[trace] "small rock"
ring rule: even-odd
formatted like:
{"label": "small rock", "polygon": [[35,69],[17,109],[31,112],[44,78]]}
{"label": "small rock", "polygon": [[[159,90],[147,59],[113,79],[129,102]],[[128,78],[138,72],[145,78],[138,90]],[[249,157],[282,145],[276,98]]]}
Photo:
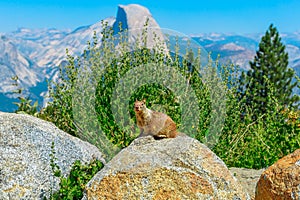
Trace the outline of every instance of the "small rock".
{"label": "small rock", "polygon": [[231,173],[235,176],[246,192],[250,195],[251,199],[254,199],[255,195],[255,191],[256,185],[264,169],[258,169],[260,170],[241,168],[235,168],[233,167],[229,169]]}

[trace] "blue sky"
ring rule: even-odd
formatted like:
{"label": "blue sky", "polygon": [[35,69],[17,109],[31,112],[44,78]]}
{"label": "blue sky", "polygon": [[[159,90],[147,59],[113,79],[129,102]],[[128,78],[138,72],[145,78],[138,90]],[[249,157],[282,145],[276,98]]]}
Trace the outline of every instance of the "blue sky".
{"label": "blue sky", "polygon": [[45,28],[74,29],[80,26],[92,24],[107,17],[116,15],[118,4],[125,4],[136,3],[147,7],[161,27],[175,30],[187,34],[219,32],[226,33],[250,33],[265,32],[270,24],[273,23],[278,28],[279,32],[291,32],[300,31],[300,0],[217,0],[212,1],[192,0],[164,0],[160,1],[150,0],[139,1],[96,0],[15,0],[0,0],[0,32],[4,33],[13,31],[20,27],[33,28]]}

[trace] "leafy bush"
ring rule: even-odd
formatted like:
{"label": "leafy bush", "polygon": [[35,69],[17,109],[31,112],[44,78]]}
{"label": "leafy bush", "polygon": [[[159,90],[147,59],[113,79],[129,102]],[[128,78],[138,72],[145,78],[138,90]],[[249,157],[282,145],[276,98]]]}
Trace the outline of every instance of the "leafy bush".
{"label": "leafy bush", "polygon": [[77,159],[72,166],[70,173],[67,177],[60,177],[60,185],[59,183],[60,188],[58,192],[57,192],[52,195],[52,199],[59,200],[70,200],[68,199],[78,200],[82,199],[85,186],[92,177],[99,171],[103,168],[103,164],[99,161],[97,160],[93,160],[89,163],[87,164],[83,164],[78,160]]}
{"label": "leafy bush", "polygon": [[74,91],[74,80],[78,74],[78,68],[75,67],[76,60],[69,54],[67,49],[67,56],[68,62],[66,65],[59,67],[59,82],[55,82],[53,81],[49,83],[49,96],[52,100],[46,108],[42,109],[40,113],[39,112],[39,117],[43,119],[54,123],[57,127],[66,132],[72,135],[77,136],[77,131],[73,120],[72,103],[72,94]]}
{"label": "leafy bush", "polygon": [[[132,107],[135,99],[139,99],[146,98],[149,106],[153,105],[161,108],[177,122],[179,128],[190,130],[187,126],[195,128],[193,132],[188,133],[200,139],[207,134],[207,130],[209,126],[211,109],[209,99],[210,94],[208,84],[215,85],[208,79],[206,85],[204,85],[199,75],[199,71],[201,67],[200,57],[200,53],[194,54],[187,48],[186,55],[182,56],[178,52],[172,53],[166,53],[164,45],[158,38],[155,38],[156,42],[152,49],[147,49],[147,29],[146,25],[141,34],[141,40],[137,40],[133,46],[128,41],[126,34],[122,32],[115,36],[112,29],[104,24],[100,46],[96,34],[95,34],[93,42],[89,43],[87,48],[81,57],[75,58],[68,54],[68,64],[60,69],[60,81],[50,88],[50,96],[52,100],[47,108],[42,111],[46,119],[52,121],[60,128],[69,133],[77,136],[95,145],[107,155],[107,161],[119,150],[113,147],[124,148],[138,135],[137,130],[134,125],[135,117]],[[139,85],[130,92],[129,99],[124,98],[124,92],[129,88],[119,87],[123,77],[131,73],[138,73],[141,66],[145,68],[154,63],[157,70],[167,67],[174,69],[172,73],[165,75],[177,85],[176,73],[180,72],[182,81],[186,81],[183,88],[177,87],[177,92],[183,95],[180,97],[176,96],[173,90],[168,89],[161,83],[149,82],[146,76],[144,84]],[[199,124],[195,124],[181,123],[183,112],[179,105],[179,102],[187,101],[190,94],[186,92],[188,87],[192,88],[197,98],[194,103],[198,107],[201,112],[198,112]],[[187,105],[185,113],[190,118],[196,118],[191,114],[195,108]],[[144,81],[137,76],[132,76],[130,80],[133,83]],[[127,112],[120,112],[112,106],[119,108],[127,108]],[[158,78],[166,74],[157,73],[154,78]],[[98,131],[104,132],[105,139]],[[214,65],[210,59],[211,69]],[[92,119],[92,115],[96,115],[96,119]],[[75,110],[79,108],[79,112],[74,111],[75,104]],[[125,116],[130,116],[130,119],[126,119]],[[114,146],[109,145],[110,141]]]}
{"label": "leafy bush", "polygon": [[51,189],[50,194],[51,192],[50,200],[78,200],[82,199],[85,186],[92,177],[99,171],[103,168],[103,165],[101,161],[95,159],[91,160],[89,164],[83,164],[78,160],[75,161],[72,166],[69,175],[66,177],[62,176],[59,166],[55,163],[56,158],[55,157],[54,145],[52,142],[52,151],[50,155],[51,161],[50,159],[50,164],[52,169],[53,175],[60,178],[60,185],[59,183],[60,188],[58,191],[53,193],[52,188]]}
{"label": "leafy bush", "polygon": [[39,112],[38,111],[38,101],[36,101],[33,103],[29,96],[25,96],[23,92],[24,89],[23,88],[19,88],[19,82],[18,84],[19,79],[18,76],[13,76],[15,77],[10,78],[15,82],[11,85],[18,88],[17,89],[11,92],[19,96],[17,97],[19,101],[20,102],[14,102],[15,105],[17,105],[17,109],[15,112],[19,114],[28,114],[32,115],[37,116]]}
{"label": "leafy bush", "polygon": [[274,92],[273,86],[270,83],[267,88],[271,91],[268,96],[268,111],[258,116],[253,109],[245,104],[245,99],[238,101],[237,95],[232,94],[232,96],[228,98],[228,112],[222,136],[221,136],[218,144],[213,149],[216,154],[221,157],[228,166],[248,168],[254,168],[258,169],[270,166],[280,158],[292,152],[300,147],[300,124],[298,111],[292,110],[285,110],[284,106],[279,104],[272,92]]}
{"label": "leafy bush", "polygon": [[253,62],[250,62],[251,69],[247,72],[247,76],[243,73],[237,81],[236,94],[229,97],[228,105],[232,110],[227,117],[225,127],[225,131],[220,139],[220,143],[214,148],[215,152],[230,166],[254,168],[260,168],[269,166],[282,157],[292,152],[300,147],[300,134],[298,109],[299,101],[299,96],[292,93],[293,88],[299,84],[299,80],[292,82],[295,78],[293,69],[288,68],[288,54],[284,51],[285,47],[282,43],[276,28],[271,25],[259,44],[259,48]]}

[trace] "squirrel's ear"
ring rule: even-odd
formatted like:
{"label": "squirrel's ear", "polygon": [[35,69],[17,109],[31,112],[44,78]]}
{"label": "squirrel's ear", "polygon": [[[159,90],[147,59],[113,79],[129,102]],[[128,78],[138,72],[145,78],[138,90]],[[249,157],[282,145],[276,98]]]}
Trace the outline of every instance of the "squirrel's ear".
{"label": "squirrel's ear", "polygon": [[146,101],[145,97],[142,101],[145,103]]}

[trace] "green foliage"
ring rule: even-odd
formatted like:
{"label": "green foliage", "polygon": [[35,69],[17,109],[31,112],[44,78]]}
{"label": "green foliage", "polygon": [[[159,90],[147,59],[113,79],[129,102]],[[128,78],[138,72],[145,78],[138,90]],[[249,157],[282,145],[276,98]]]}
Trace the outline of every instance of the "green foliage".
{"label": "green foliage", "polygon": [[[197,96],[197,105],[199,109],[199,123],[189,135],[208,145],[230,166],[257,168],[269,166],[279,158],[299,148],[299,136],[298,117],[295,123],[287,123],[287,115],[282,113],[285,106],[277,94],[279,85],[275,85],[273,81],[283,77],[272,78],[272,74],[265,74],[260,81],[264,84],[268,93],[262,94],[258,89],[246,90],[247,94],[240,98],[235,91],[242,87],[237,68],[231,65],[219,65],[218,61],[213,62],[210,58],[204,69],[211,77],[204,76],[198,73],[204,68],[200,66],[199,56],[187,48],[185,58],[179,55],[179,44],[174,45],[177,50],[172,57],[167,57],[160,42],[152,49],[146,48],[146,38],[136,42],[131,50],[124,35],[118,35],[119,54],[116,50],[116,42],[111,29],[107,27],[103,29],[100,49],[95,35],[93,43],[89,44],[84,57],[77,61],[71,56],[68,66],[64,69],[65,73],[74,75],[74,77],[65,79],[73,81],[77,74],[84,74],[83,70],[78,73],[78,66],[91,69],[93,75],[92,80],[97,83],[95,105],[97,117],[101,129],[109,140],[119,147],[126,147],[137,135],[137,129],[132,125],[135,121],[135,116],[132,108],[133,102],[137,99],[147,98],[147,106],[152,109],[160,110],[171,116],[181,129],[182,123],[182,111],[178,102],[178,98],[173,91],[158,83],[147,83],[136,88],[131,93],[129,103],[122,97],[123,88],[116,89],[122,77],[141,66],[147,66],[150,62],[162,67],[171,66],[182,74]],[[109,152],[109,147],[104,148],[102,144],[97,143],[99,136],[90,132],[78,131],[79,136],[94,144],[112,156],[116,151]],[[250,97],[265,97],[264,107],[268,108],[268,112],[258,113],[256,105],[248,104]],[[113,104],[127,109],[126,113],[113,113]],[[73,83],[65,81],[62,85],[69,88],[71,97]],[[266,63],[261,65],[271,67],[278,63],[274,61],[270,64]],[[222,118],[222,107],[226,107],[225,112],[226,119]],[[276,45],[280,41],[278,36],[274,36]],[[269,44],[264,44],[260,50],[267,49]],[[123,118],[129,112],[130,117],[129,121]],[[62,95],[70,94],[67,92],[57,95],[66,98]],[[62,101],[55,97],[60,106]],[[290,71],[284,77],[289,78]],[[139,81],[132,77],[134,83]],[[85,123],[88,119],[81,117]],[[258,53],[257,60],[262,55]],[[175,74],[169,74],[170,79]],[[88,97],[85,101],[91,101]],[[68,122],[64,125],[73,124]],[[191,109],[187,112],[193,113]],[[286,58],[285,53],[282,59]],[[277,58],[273,54],[273,59]],[[80,79],[86,78],[84,75]],[[218,124],[223,125],[218,128]],[[284,48],[280,47],[281,52]],[[282,70],[285,64],[281,66]],[[147,32],[146,28],[143,33]],[[214,143],[218,144],[213,147]]]}
{"label": "green foliage", "polygon": [[[267,112],[258,116],[255,110],[247,106],[245,107],[244,99],[237,101],[237,97],[232,96],[228,98],[228,112],[222,136],[220,137],[219,142],[214,148],[214,152],[223,159],[224,162],[230,167],[256,168],[257,169],[264,168],[270,166],[280,158],[292,152],[300,147],[300,126],[299,115],[295,114],[295,112],[291,110],[283,112],[284,106],[280,105],[274,94],[275,90],[269,85],[268,87],[271,92],[268,97],[268,112]],[[246,111],[244,114],[241,110]],[[253,118],[254,114],[257,118]],[[292,114],[295,116],[290,116]]]}
{"label": "green foliage", "polygon": [[[107,161],[117,152],[113,147],[107,144],[110,142],[120,148],[126,147],[138,134],[138,129],[135,128],[135,116],[132,109],[135,99],[147,98],[148,107],[152,105],[157,109],[161,108],[165,112],[171,116],[177,123],[179,127],[183,127],[181,121],[182,111],[179,106],[178,98],[173,91],[157,83],[146,82],[149,77],[145,77],[145,84],[139,85],[131,92],[129,100],[124,99],[122,95],[126,89],[121,88],[117,89],[122,77],[139,70],[141,66],[147,68],[148,63],[150,65],[154,63],[157,67],[162,69],[166,66],[176,69],[172,73],[179,72],[187,80],[186,87],[192,87],[199,101],[197,103],[200,109],[199,116],[200,120],[199,125],[189,125],[195,130],[192,134],[196,137],[200,138],[207,134],[207,130],[210,122],[209,117],[211,108],[209,105],[209,88],[203,84],[199,76],[200,62],[199,55],[195,55],[190,51],[186,50],[186,54],[183,58],[178,52],[171,56],[166,53],[164,44],[155,37],[156,43],[152,49],[147,48],[147,31],[146,24],[140,39],[133,44],[129,44],[125,30],[119,33],[117,37],[113,35],[113,30],[104,23],[100,45],[96,34],[81,57],[75,58],[68,54],[68,62],[66,66],[62,66],[60,70],[60,78],[59,83],[53,83],[54,87],[50,87],[50,96],[52,100],[47,108],[43,110],[43,114],[44,118],[55,123],[58,127],[67,132],[88,141],[96,146],[108,155]],[[115,104],[122,108],[129,108],[125,113],[113,113]],[[78,117],[74,111],[74,101],[80,111]],[[176,74],[169,74],[168,78],[176,83],[175,78]],[[95,91],[90,91],[95,95],[96,99],[87,92],[96,85]],[[144,80],[132,76],[132,83]],[[91,111],[95,111],[96,119],[91,119]],[[189,95],[185,91],[181,91],[183,95],[182,99]],[[186,107],[191,110],[185,113],[192,113],[193,107]],[[103,132],[107,138],[103,138],[99,131]],[[123,119],[124,115],[130,116],[130,119]],[[155,76],[162,76],[165,74],[159,74]],[[95,102],[93,105],[88,102]],[[91,127],[95,127],[94,131]]]}
{"label": "green foliage", "polygon": [[[300,147],[300,138],[299,117],[297,107],[293,107],[299,102],[299,96],[292,94],[292,90],[300,81],[292,82],[292,78],[294,78],[294,73],[291,69],[287,68],[288,62],[288,54],[284,52],[285,47],[280,41],[279,35],[276,29],[271,25],[260,43],[259,48],[253,62],[250,63],[251,68],[246,75],[242,74],[236,84],[235,88],[232,88],[227,104],[227,115],[223,132],[218,144],[213,149],[225,162],[229,166],[252,168],[260,168],[267,167],[271,165],[280,158],[292,152]],[[283,112],[288,108],[288,112]],[[238,93],[234,93],[235,89]],[[291,118],[291,114],[295,115]]]}
{"label": "green foliage", "polygon": [[281,39],[277,30],[273,25],[270,25],[264,36],[263,36],[259,45],[259,49],[256,53],[255,60],[249,63],[251,68],[247,73],[242,75],[242,84],[243,88],[242,93],[246,98],[246,104],[254,109],[256,114],[259,115],[265,113],[269,108],[269,102],[267,102],[269,94],[271,92],[268,86],[268,81],[274,86],[275,91],[272,95],[277,98],[279,103],[288,107],[292,106],[299,101],[299,97],[296,95],[292,95],[292,90],[297,84],[297,82],[292,82],[294,75],[294,70],[288,67],[288,55],[285,51],[285,46],[281,43]]}
{"label": "green foliage", "polygon": [[50,196],[50,200],[78,200],[82,199],[85,186],[92,177],[99,171],[103,168],[103,163],[98,160],[94,159],[90,161],[91,162],[87,164],[83,164],[78,160],[75,161],[72,166],[69,175],[65,178],[61,173],[59,166],[54,162],[58,159],[55,156],[54,144],[53,142],[51,148],[52,150],[50,156],[50,163],[53,174],[55,176],[60,178],[60,185],[59,183],[60,188],[58,191],[53,193],[52,189],[51,187]]}
{"label": "green foliage", "polygon": [[85,186],[92,177],[99,171],[103,168],[103,164],[99,161],[94,159],[88,164],[84,165],[78,160],[73,163],[70,173],[67,178],[61,177],[60,178],[60,188],[58,192],[53,194],[52,199],[59,200],[70,200],[68,199],[78,200],[82,199]]}
{"label": "green foliage", "polygon": [[57,127],[66,132],[72,135],[76,136],[76,128],[73,120],[72,103],[72,94],[74,91],[74,80],[76,79],[78,72],[77,68],[75,66],[76,61],[74,57],[68,54],[68,49],[67,54],[68,63],[65,65],[59,68],[59,82],[53,82],[49,83],[49,95],[52,100],[47,107],[41,110],[39,117],[46,120],[54,123]]}
{"label": "green foliage", "polygon": [[[23,91],[25,89],[21,88],[17,88],[13,93],[18,95],[19,102],[16,102],[13,104],[17,105],[18,108],[17,109],[15,112],[19,114],[28,114],[36,116],[38,115],[38,101],[36,101],[33,103],[29,96],[24,96]],[[14,82],[12,85],[15,87],[18,87],[19,85],[18,80],[19,80],[18,76],[15,76],[11,78]]]}
{"label": "green foliage", "polygon": [[[300,146],[300,132],[299,109],[290,105],[296,105],[299,97],[291,95],[291,91],[295,84],[299,87],[299,79],[294,83],[290,82],[293,75],[292,71],[286,68],[288,59],[276,30],[272,25],[263,38],[256,56],[247,75],[240,76],[240,72],[236,66],[230,65],[222,65],[208,57],[208,62],[204,67],[201,63],[200,52],[193,52],[187,44],[183,57],[178,38],[172,38],[168,41],[175,41],[175,52],[167,52],[164,47],[172,45],[162,43],[158,38],[154,36],[155,44],[152,48],[147,48],[147,36],[148,30],[146,24],[142,33],[142,39],[137,41],[133,44],[127,42],[126,29],[114,36],[113,30],[104,23],[100,43],[96,34],[81,57],[75,58],[67,52],[68,61],[66,65],[61,66],[59,82],[51,83],[50,92],[51,103],[37,115],[44,119],[51,121],[64,131],[81,138],[95,145],[107,156],[106,161],[110,160],[120,149],[126,147],[139,134],[135,124],[136,119],[133,109],[133,104],[136,99],[147,98],[147,107],[166,113],[174,119],[179,129],[188,130],[187,134],[206,144],[229,166],[253,168],[263,168],[271,165],[279,158],[292,152]],[[162,82],[158,82],[162,76],[169,80],[174,80],[175,89],[166,87]],[[189,123],[188,119],[199,118],[198,124]],[[190,98],[190,87],[197,98]],[[140,77],[141,73],[151,74],[147,77]],[[180,87],[180,80],[184,81],[185,88]],[[134,86],[128,89],[125,83]],[[181,77],[179,81],[176,73],[180,73]],[[153,73],[160,70],[164,73]],[[187,110],[183,111],[184,103]],[[51,166],[54,171],[56,165]]]}
{"label": "green foliage", "polygon": [[60,168],[56,163],[57,158],[55,156],[56,153],[54,147],[54,142],[52,142],[51,146],[50,161],[51,170],[52,170],[54,176],[59,177],[61,176],[61,173]]}

